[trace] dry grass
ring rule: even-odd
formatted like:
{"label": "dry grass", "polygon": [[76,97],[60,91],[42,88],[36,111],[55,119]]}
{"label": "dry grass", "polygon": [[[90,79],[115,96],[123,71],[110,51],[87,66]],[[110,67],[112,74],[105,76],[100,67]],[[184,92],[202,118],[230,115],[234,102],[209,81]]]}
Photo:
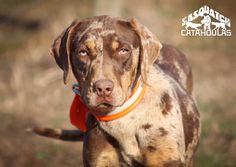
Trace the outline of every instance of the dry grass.
{"label": "dry grass", "polygon": [[[0,130],[0,167],[11,166],[25,167],[30,166],[61,166],[82,166],[81,156],[81,147],[82,143],[69,143],[51,140],[24,133],[24,129],[36,125],[41,125],[58,128],[74,128],[69,124],[68,117],[68,110],[73,94],[71,90],[71,83],[66,86],[63,85],[62,78],[62,72],[55,64],[53,58],[48,55],[48,50],[54,38],[75,18],[87,17],[93,14],[93,10],[92,1],[78,1],[72,0],[63,2],[58,0],[46,1],[35,1],[23,0],[20,2],[12,0],[2,2],[0,15],[6,15],[17,20],[21,23],[24,22],[26,26],[0,22],[0,107],[0,119],[1,123]],[[193,68],[195,83],[195,92],[203,122],[203,128],[201,141],[196,158],[196,166],[202,167],[235,166],[236,162],[236,125],[235,121],[236,115],[236,88],[234,83],[236,82],[235,50],[236,39],[234,34],[228,38],[187,38],[181,37],[179,32],[181,24],[182,17],[200,6],[202,2],[196,3],[188,3],[183,6],[181,2],[165,1],[142,1],[133,8],[134,0],[123,3],[124,6],[121,15],[131,17],[136,17],[153,31],[157,33],[161,41],[175,45],[185,52]],[[212,6],[221,11],[235,21],[235,16],[231,7],[232,4],[228,2],[220,8],[220,4],[217,0]]]}

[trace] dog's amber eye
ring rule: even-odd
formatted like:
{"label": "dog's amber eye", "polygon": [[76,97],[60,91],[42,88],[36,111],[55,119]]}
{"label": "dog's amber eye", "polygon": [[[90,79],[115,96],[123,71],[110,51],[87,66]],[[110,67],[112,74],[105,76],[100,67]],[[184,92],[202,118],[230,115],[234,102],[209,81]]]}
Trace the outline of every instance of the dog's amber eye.
{"label": "dog's amber eye", "polygon": [[123,55],[128,53],[129,51],[129,49],[125,48],[121,48],[119,52],[119,55]]}
{"label": "dog's amber eye", "polygon": [[80,52],[79,50],[79,55],[82,56],[87,56],[88,54],[89,53],[85,50],[81,50]]}

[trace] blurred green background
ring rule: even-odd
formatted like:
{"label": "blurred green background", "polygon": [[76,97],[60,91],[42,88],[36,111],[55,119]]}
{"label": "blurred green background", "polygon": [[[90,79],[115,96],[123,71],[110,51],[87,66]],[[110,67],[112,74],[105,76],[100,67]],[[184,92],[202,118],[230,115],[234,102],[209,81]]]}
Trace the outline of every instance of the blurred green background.
{"label": "blurred green background", "polygon": [[[195,159],[195,167],[236,167],[236,161],[236,64],[236,38],[235,31],[236,11],[236,1],[230,0],[221,1],[217,0],[182,0],[178,1],[168,0],[86,0],[0,0],[0,124],[0,167],[52,167],[57,166],[61,167],[82,166],[81,151],[82,143],[72,143],[53,140],[25,133],[23,129],[37,125],[59,128],[74,129],[69,123],[68,111],[73,95],[71,88],[72,80],[66,87],[62,81],[62,72],[56,65],[53,59],[48,53],[51,43],[73,20],[103,14],[136,18],[154,32],[162,42],[171,44],[176,46],[185,53],[192,67],[194,78],[195,95],[202,118],[202,132],[201,141]],[[205,4],[231,19],[232,37],[182,37],[180,34],[182,18]]]}

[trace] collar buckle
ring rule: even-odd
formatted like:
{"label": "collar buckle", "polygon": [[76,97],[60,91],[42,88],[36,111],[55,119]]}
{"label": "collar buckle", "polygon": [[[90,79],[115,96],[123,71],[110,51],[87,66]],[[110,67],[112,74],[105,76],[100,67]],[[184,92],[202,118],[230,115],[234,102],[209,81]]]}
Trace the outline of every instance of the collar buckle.
{"label": "collar buckle", "polygon": [[79,83],[75,84],[72,86],[72,88],[73,92],[78,95],[81,96],[80,87],[79,88]]}

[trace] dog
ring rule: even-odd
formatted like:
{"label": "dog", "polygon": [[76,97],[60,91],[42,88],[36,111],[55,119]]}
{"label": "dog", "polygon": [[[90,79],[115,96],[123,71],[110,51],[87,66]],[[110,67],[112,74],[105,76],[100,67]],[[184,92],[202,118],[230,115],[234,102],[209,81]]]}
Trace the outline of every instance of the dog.
{"label": "dog", "polygon": [[210,23],[216,27],[213,29],[213,30],[221,28],[224,30],[226,29],[226,23],[222,22],[212,22]]}
{"label": "dog", "polygon": [[80,130],[72,132],[40,128],[33,129],[38,134],[64,140],[83,140],[83,161],[85,167],[179,167],[193,167],[193,156],[197,148],[200,136],[200,116],[196,106],[193,94],[193,79],[191,69],[183,53],[173,46],[161,43],[157,37],[135,19],[126,19],[117,17],[105,16],[96,16],[91,18],[75,21],[55,40],[52,46],[52,54],[58,65],[63,71],[64,82],[67,83],[71,71],[79,84],[81,101],[89,110],[86,114],[86,129],[83,133]]}
{"label": "dog", "polygon": [[184,28],[188,29],[189,27],[196,30],[199,29],[197,28],[202,26],[202,25],[198,23],[193,23],[189,21],[185,20],[184,21],[182,24],[182,26],[186,25],[186,27]]}

